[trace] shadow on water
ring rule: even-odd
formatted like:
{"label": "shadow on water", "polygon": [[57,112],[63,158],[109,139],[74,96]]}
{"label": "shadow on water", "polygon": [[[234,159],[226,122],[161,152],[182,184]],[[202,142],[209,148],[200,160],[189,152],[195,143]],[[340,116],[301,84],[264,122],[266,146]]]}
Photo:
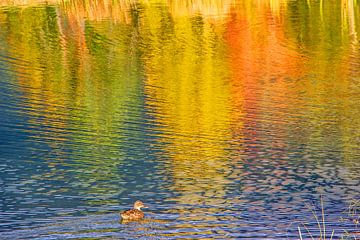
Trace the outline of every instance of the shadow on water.
{"label": "shadow on water", "polygon": [[[339,221],[352,199],[359,198],[360,83],[359,4],[354,0],[330,1],[195,1],[192,5],[185,1],[168,2],[122,1],[29,1],[6,0],[0,2],[0,181],[2,195],[0,199],[0,236],[8,239],[105,238],[255,238],[284,239],[297,237],[297,228],[292,224],[312,218],[311,211],[306,211],[305,202],[318,202],[322,194],[329,229],[334,229],[337,237],[354,225],[343,225]],[[121,224],[117,212],[132,204],[136,198],[152,205],[144,221]]]}

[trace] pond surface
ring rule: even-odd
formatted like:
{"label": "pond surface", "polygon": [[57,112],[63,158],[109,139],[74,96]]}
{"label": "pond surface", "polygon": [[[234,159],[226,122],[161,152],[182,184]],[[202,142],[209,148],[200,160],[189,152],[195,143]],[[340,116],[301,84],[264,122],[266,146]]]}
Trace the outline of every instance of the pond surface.
{"label": "pond surface", "polygon": [[[314,205],[319,217],[321,199],[323,196],[327,238],[333,229],[338,239],[345,231],[360,231],[352,221],[340,221],[352,200],[360,197],[360,3],[352,0],[326,1],[288,1],[284,0],[244,1],[132,1],[48,1],[44,3],[6,0],[0,3],[0,227],[1,239],[146,239],[205,238],[298,239],[298,226],[307,223],[314,236],[320,235],[310,205]],[[149,205],[144,222],[120,223],[118,212],[129,208],[137,198]]]}

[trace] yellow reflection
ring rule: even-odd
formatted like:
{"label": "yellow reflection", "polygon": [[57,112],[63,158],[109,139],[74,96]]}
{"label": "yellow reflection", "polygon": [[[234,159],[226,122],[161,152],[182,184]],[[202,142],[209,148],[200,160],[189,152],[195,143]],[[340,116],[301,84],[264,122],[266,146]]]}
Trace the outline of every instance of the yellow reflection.
{"label": "yellow reflection", "polygon": [[200,0],[191,2],[186,0],[177,0],[173,1],[167,1],[167,5],[169,6],[170,12],[174,17],[187,17],[193,15],[201,15],[203,18],[208,19],[214,18],[215,19],[227,17],[226,16],[229,10],[229,6],[236,2],[233,0],[206,0],[208,1]]}
{"label": "yellow reflection", "polygon": [[357,27],[358,22],[356,22],[356,20],[355,9],[359,9],[356,6],[356,1],[352,0],[342,0],[342,12],[341,10],[342,18],[343,31],[347,31],[351,38],[352,43],[354,44],[358,44]]}
{"label": "yellow reflection", "polygon": [[129,23],[131,22],[130,9],[132,9],[136,2],[132,0],[110,0],[88,1],[70,0],[68,1],[62,2],[61,7],[64,12],[69,16],[71,16],[75,19],[80,20],[85,18],[92,21],[99,21],[105,19],[110,19],[115,22],[119,21]]}
{"label": "yellow reflection", "polygon": [[[270,8],[271,12],[278,16],[286,9],[288,0],[269,0]],[[267,1],[262,1],[265,2]]]}
{"label": "yellow reflection", "polygon": [[44,4],[44,3],[51,4],[56,4],[62,1],[67,1],[65,0],[1,0],[0,2],[0,6],[12,6],[10,5],[16,6],[20,6],[22,5],[26,7],[33,5]]}
{"label": "yellow reflection", "polygon": [[[283,119],[298,110],[295,106],[310,106],[303,113],[307,120],[301,127],[316,126],[306,138],[309,145],[315,144],[320,140],[325,147],[328,140],[324,135],[328,126],[324,123],[330,115],[341,116],[341,134],[337,135],[343,143],[345,160],[355,161],[357,140],[360,135],[352,126],[358,124],[358,111],[351,95],[356,91],[351,79],[342,77],[359,74],[346,69],[355,56],[359,56],[357,34],[359,26],[358,3],[352,0],[344,0],[330,4],[322,1],[290,1],[280,0],[254,1],[250,0],[240,1],[201,0],[193,1],[123,1],[119,0],[77,1],[33,1],[1,1],[2,5],[24,5],[46,2],[55,5],[47,6],[48,13],[42,8],[18,8],[8,13],[1,13],[1,22],[9,21],[3,31],[11,57],[22,62],[13,66],[30,108],[38,109],[43,102],[42,118],[31,118],[31,124],[42,124],[53,129],[76,128],[91,131],[90,137],[74,132],[72,139],[82,144],[78,151],[104,153],[93,146],[107,146],[111,149],[122,143],[118,142],[119,133],[114,130],[123,127],[126,117],[123,109],[128,105],[140,106],[141,76],[139,64],[144,66],[146,75],[145,91],[149,105],[154,108],[160,127],[165,133],[163,141],[172,162],[172,171],[175,180],[174,189],[184,194],[176,200],[187,203],[206,201],[210,204],[214,204],[225,195],[226,177],[230,169],[226,154],[227,142],[234,136],[242,140],[243,136],[244,115],[262,109],[279,109],[277,117]],[[97,179],[103,179],[111,176],[95,170],[100,166],[110,171],[113,167],[111,160],[92,163],[93,159],[81,159]],[[308,75],[317,76],[308,81],[299,81],[298,85],[289,85],[284,76],[294,80]],[[277,124],[273,130],[278,131],[282,138],[287,139],[287,124]],[[51,135],[52,141],[63,142],[66,135],[62,130]],[[129,66],[135,74],[123,81]],[[341,11],[341,19],[334,18],[334,11]],[[212,179],[217,183],[209,187],[207,179]],[[108,158],[116,156],[115,152],[108,151]],[[349,49],[346,44],[350,38],[353,48]],[[51,25],[45,25],[45,19],[50,19]],[[200,192],[212,195],[205,198]],[[73,111],[68,109],[84,109],[84,111]],[[255,112],[255,118],[262,113]]]}
{"label": "yellow reflection", "polygon": [[[149,103],[156,110],[155,114],[162,130],[165,134],[162,140],[171,159],[171,170],[174,180],[174,189],[182,194],[175,200],[187,204],[195,204],[202,202],[206,205],[214,205],[221,202],[225,193],[225,186],[229,182],[226,178],[230,168],[226,155],[227,142],[230,138],[229,110],[229,89],[226,83],[228,68],[224,60],[225,48],[221,41],[217,42],[219,36],[215,26],[201,16],[197,16],[185,18],[181,17],[171,19],[167,9],[149,5],[144,10],[142,21],[147,31],[143,37],[147,39],[148,45],[144,52],[143,59],[146,71],[146,93]],[[163,21],[159,21],[158,16],[162,16]],[[213,185],[209,185],[209,181],[213,182]]]}

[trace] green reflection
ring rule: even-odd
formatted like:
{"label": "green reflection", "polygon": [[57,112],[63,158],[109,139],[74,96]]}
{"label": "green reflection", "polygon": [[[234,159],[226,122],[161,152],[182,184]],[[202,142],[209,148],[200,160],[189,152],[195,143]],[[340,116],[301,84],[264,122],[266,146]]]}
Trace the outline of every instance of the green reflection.
{"label": "green reflection", "polygon": [[[24,103],[29,110],[29,124],[45,129],[45,131],[34,129],[31,141],[41,141],[47,144],[51,152],[43,157],[48,163],[50,172],[32,178],[40,180],[45,178],[64,181],[71,179],[70,182],[80,195],[97,193],[95,199],[99,199],[122,191],[116,182],[120,182],[122,174],[117,171],[129,142],[128,136],[135,138],[142,133],[132,130],[131,122],[138,122],[142,111],[142,85],[143,75],[141,69],[136,28],[126,23],[107,21],[101,22],[79,21],[65,14],[56,6],[45,7],[11,8],[1,12],[2,26],[1,38],[7,41],[9,57],[16,59],[8,62],[17,77],[16,81],[24,95]],[[71,166],[71,172],[63,171],[64,166]]]}

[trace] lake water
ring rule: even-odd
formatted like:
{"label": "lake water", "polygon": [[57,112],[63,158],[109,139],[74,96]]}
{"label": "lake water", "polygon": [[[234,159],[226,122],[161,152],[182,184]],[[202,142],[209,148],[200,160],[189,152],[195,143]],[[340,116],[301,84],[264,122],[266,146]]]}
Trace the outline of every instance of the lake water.
{"label": "lake water", "polygon": [[[360,200],[360,5],[356,0],[327,1],[253,0],[135,1],[125,0],[105,1],[34,1],[4,0],[0,5],[0,239],[150,239],[201,238],[298,239],[298,225],[306,236],[305,223],[314,236],[320,235],[316,221],[311,211],[313,204],[320,219],[322,197],[328,240],[333,229],[337,239],[346,231],[360,232],[359,228],[345,212],[353,200]],[[130,208],[137,198],[149,206],[145,221],[121,223],[118,212]]]}

